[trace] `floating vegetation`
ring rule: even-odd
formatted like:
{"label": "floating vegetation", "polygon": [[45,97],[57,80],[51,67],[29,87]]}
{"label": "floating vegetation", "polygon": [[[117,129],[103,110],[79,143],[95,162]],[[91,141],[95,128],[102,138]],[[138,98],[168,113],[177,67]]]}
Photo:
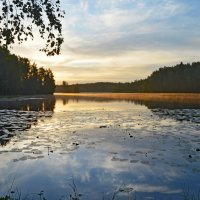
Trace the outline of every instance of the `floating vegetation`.
{"label": "floating vegetation", "polygon": [[[64,177],[68,177],[73,173],[76,178],[81,192],[78,191],[75,197],[73,190],[68,192],[68,199],[74,200],[75,199],[88,200],[101,199],[104,195],[104,200],[114,199],[127,199],[129,195],[127,187],[134,188],[130,193],[131,195],[137,190],[137,199],[153,198],[156,197],[160,200],[168,198],[169,199],[182,200],[180,185],[187,179],[192,189],[196,190],[199,182],[200,142],[199,135],[200,127],[197,122],[199,117],[199,109],[177,109],[173,110],[168,108],[148,109],[151,105],[137,105],[130,101],[118,101],[114,100],[110,102],[100,101],[87,102],[75,101],[70,100],[66,105],[62,105],[62,101],[59,96],[54,113],[50,111],[45,112],[35,111],[3,110],[0,120],[0,124],[3,128],[0,132],[0,136],[6,143],[0,147],[1,164],[0,165],[0,187],[3,195],[7,189],[5,186],[9,181],[10,176],[16,176],[20,184],[24,191],[39,190],[45,185],[45,190],[44,197],[53,200],[64,192],[66,180]],[[113,189],[124,183],[128,183],[126,186],[118,188],[118,191]],[[33,196],[33,199],[37,199],[43,196],[41,192],[41,196]],[[26,127],[27,122],[28,128],[22,131],[21,129]],[[187,118],[196,118],[194,120],[190,119],[188,122]],[[141,184],[146,182],[146,186]]]}

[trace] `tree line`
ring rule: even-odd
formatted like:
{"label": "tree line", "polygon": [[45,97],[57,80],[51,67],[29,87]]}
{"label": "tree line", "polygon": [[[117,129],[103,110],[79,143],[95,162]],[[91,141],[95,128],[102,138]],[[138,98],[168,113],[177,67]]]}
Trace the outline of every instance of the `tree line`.
{"label": "tree line", "polygon": [[183,92],[190,93],[196,93],[200,92],[200,62],[195,62],[191,64],[187,63],[188,64],[183,64],[181,61],[181,63],[173,67],[165,67],[161,68],[158,70],[153,72],[150,76],[145,79],[136,81],[129,84],[122,85],[113,89],[117,92],[125,91],[129,92],[153,92],[157,93],[161,92],[172,93],[185,93]]}
{"label": "tree line", "polygon": [[142,92],[147,93],[147,92],[151,93],[163,93],[161,92],[168,93],[200,93],[200,62],[195,62],[191,64],[185,64],[181,63],[176,65],[172,67],[166,67],[166,66],[155,71],[149,76],[145,79],[137,80],[133,82],[121,83],[104,82],[92,83],[83,84],[69,85],[65,85],[65,88],[61,85],[56,87],[56,92],[74,92],[73,88],[76,86],[76,91],[81,92],[112,92],[127,93],[131,92],[142,93]]}
{"label": "tree line", "polygon": [[42,67],[38,68],[36,64],[35,63],[31,64],[29,59],[20,57],[10,53],[7,49],[0,47],[0,95],[18,95],[25,94],[29,95],[36,94],[51,94],[54,92],[55,88],[55,82],[53,74],[51,70],[49,69],[45,69]]}

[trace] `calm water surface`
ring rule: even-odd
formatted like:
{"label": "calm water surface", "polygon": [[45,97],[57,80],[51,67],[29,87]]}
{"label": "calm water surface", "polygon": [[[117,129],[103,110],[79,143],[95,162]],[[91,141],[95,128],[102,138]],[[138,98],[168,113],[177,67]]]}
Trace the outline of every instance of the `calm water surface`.
{"label": "calm water surface", "polygon": [[197,193],[200,188],[200,103],[199,96],[188,98],[188,95],[184,97],[163,98],[152,96],[135,97],[111,94],[91,96],[93,94],[80,96],[59,94],[48,97],[25,97],[10,99],[0,99],[0,195],[6,194],[13,183],[13,191],[16,187],[25,195],[33,196],[39,199],[38,193],[44,190],[45,197],[50,200],[61,199],[73,194],[70,186],[74,181],[83,200],[112,199],[113,194],[117,193],[117,199],[127,199],[134,196],[138,199],[183,199],[183,192],[189,189],[191,193]]}

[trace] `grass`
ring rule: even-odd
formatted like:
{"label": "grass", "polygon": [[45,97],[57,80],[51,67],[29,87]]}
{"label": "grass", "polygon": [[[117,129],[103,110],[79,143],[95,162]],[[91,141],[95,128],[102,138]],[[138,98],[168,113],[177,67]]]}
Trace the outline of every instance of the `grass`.
{"label": "grass", "polygon": [[[20,191],[16,188],[17,189],[11,190],[9,188],[9,191],[4,197],[0,197],[0,200],[47,200],[45,196],[44,191],[40,191],[39,193],[34,193],[27,195],[24,197],[22,196]],[[63,197],[58,200],[81,200],[83,194],[79,193],[78,189],[74,181],[73,179],[72,184],[69,184],[71,191],[71,193],[66,196],[61,196]],[[121,187],[112,193],[110,198],[108,197],[107,199],[104,195],[101,199],[101,197],[98,199],[107,200],[115,200],[120,199],[118,195],[118,194],[123,193],[128,193],[127,200],[136,200],[136,198],[130,196],[130,192],[133,190],[128,189],[128,191],[126,187]]]}
{"label": "grass", "polygon": [[[12,185],[5,196],[1,197],[0,196],[0,200],[47,200],[45,196],[44,191],[40,191],[39,193],[34,193],[24,196],[23,196],[18,188],[15,188],[13,191],[13,183]],[[120,200],[120,193],[126,193],[127,197],[127,200],[136,200],[136,197],[134,189],[125,186],[121,186],[115,191],[111,194],[111,196],[106,198],[105,196],[101,197],[99,197],[99,199],[104,200]],[[78,190],[78,189],[73,179],[72,182],[69,186],[71,190],[71,193],[67,194],[67,196],[63,196],[59,199],[57,200],[81,200],[83,196]],[[184,186],[182,197],[182,200],[200,200],[200,190],[195,194],[190,191],[188,187],[187,190]],[[133,196],[132,194],[133,192]]]}
{"label": "grass", "polygon": [[185,189],[184,188],[183,196],[183,200],[200,200],[200,190],[196,193],[198,194],[191,193],[189,189],[189,188]]}

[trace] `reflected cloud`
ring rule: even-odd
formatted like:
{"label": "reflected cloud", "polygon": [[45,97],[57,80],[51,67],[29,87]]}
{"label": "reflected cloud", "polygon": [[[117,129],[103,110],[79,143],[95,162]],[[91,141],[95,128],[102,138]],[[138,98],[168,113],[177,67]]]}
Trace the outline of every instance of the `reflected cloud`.
{"label": "reflected cloud", "polygon": [[[40,121],[37,124],[21,134],[17,134],[6,146],[0,147],[0,155],[1,159],[0,168],[0,187],[2,192],[6,192],[11,176],[16,177],[15,182],[18,188],[22,188],[25,191],[37,192],[43,190],[50,200],[57,199],[58,196],[70,192],[71,176],[74,179],[79,191],[83,194],[83,199],[99,199],[103,193],[106,198],[112,196],[115,191],[120,188],[123,191],[118,195],[123,199],[127,199],[127,192],[122,192],[130,190],[138,194],[139,199],[151,198],[156,196],[160,199],[174,199],[178,200],[182,199],[181,193],[181,189],[186,179],[188,185],[194,190],[198,189],[197,183],[199,179],[198,164],[200,158],[197,149],[199,141],[199,131],[196,123],[191,122],[185,123],[178,122],[171,117],[162,118],[150,107],[151,103],[154,105],[156,101],[168,104],[187,102],[186,105],[195,103],[192,99],[193,94],[187,96],[187,99],[182,93],[179,97],[171,95],[175,98],[169,98],[169,94],[157,94],[157,98],[151,94],[101,94],[97,94],[94,96],[86,94],[55,94],[56,103],[53,115],[50,110],[50,117]],[[177,109],[177,110],[161,107],[159,112],[163,110],[171,111],[176,116],[179,110],[184,112],[184,109]],[[41,112],[32,111],[27,112],[21,111],[22,118],[24,114],[30,115],[31,112],[36,114]],[[11,115],[14,116],[20,112],[11,110]],[[196,113],[199,109],[185,109]]]}
{"label": "reflected cloud", "polygon": [[179,189],[180,190],[169,190],[171,189],[165,186],[154,186],[145,184],[141,185],[143,184],[140,185],[135,185],[131,186],[134,187],[136,191],[140,192],[144,192],[155,193],[157,193],[155,192],[160,193],[173,194],[180,193],[183,191]]}

